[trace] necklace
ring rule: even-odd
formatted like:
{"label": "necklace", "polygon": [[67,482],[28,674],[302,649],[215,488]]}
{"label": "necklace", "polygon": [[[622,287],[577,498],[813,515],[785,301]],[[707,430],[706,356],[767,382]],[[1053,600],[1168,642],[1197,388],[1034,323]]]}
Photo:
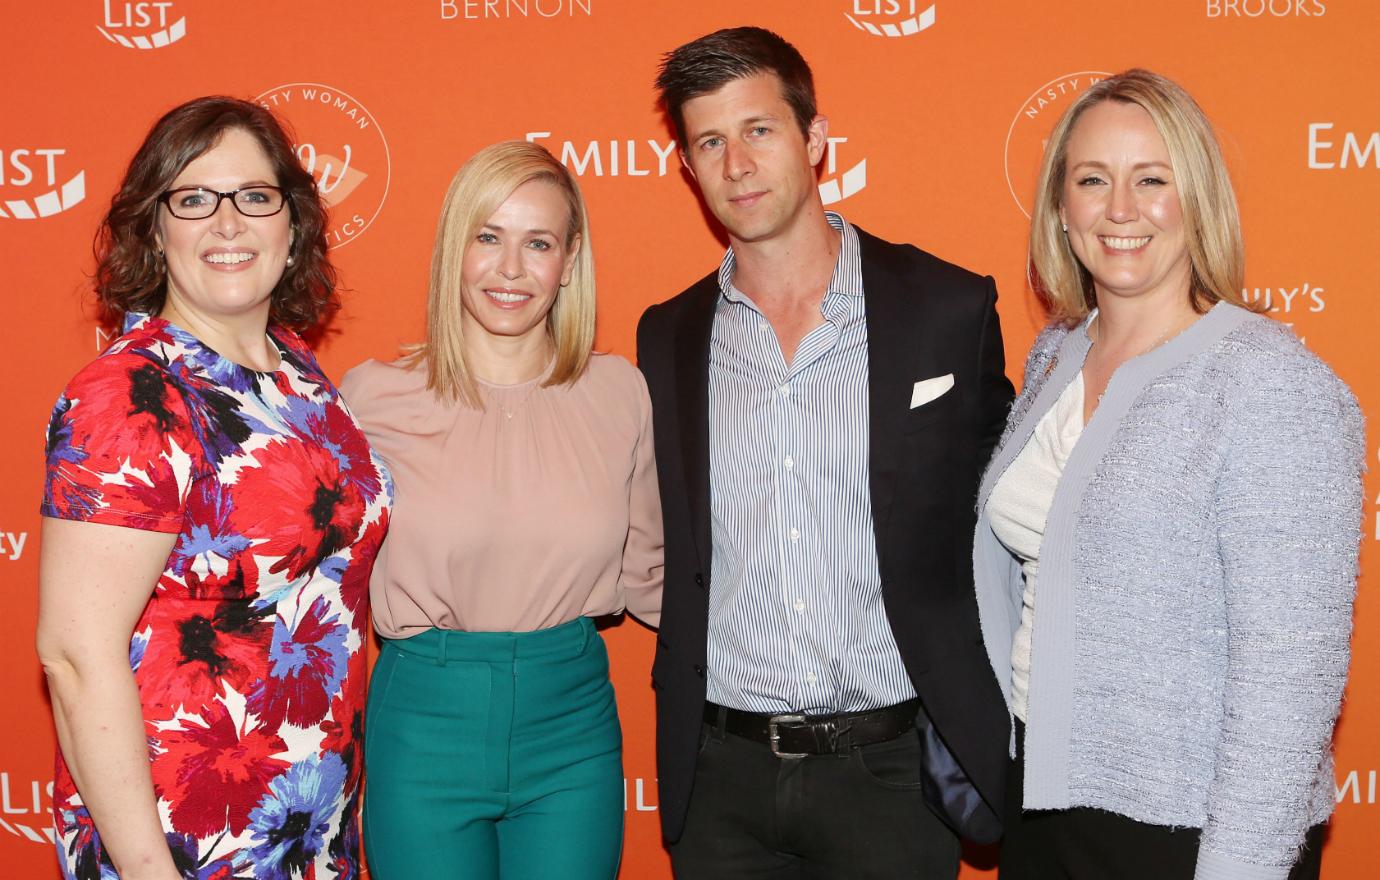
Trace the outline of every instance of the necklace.
{"label": "necklace", "polygon": [[551,356],[539,373],[526,381],[509,384],[499,384],[476,376],[481,393],[487,403],[491,403],[504,417],[505,421],[509,421],[524,407],[551,372],[554,366],[554,351]]}
{"label": "necklace", "polygon": [[[1162,333],[1149,344],[1135,354],[1124,359],[1130,360],[1150,352],[1167,341],[1178,322],[1176,321],[1170,323]],[[1100,341],[1100,325],[1095,319],[1087,330],[1092,345],[1097,345]]]}
{"label": "necklace", "polygon": [[493,405],[503,416],[507,420],[512,420],[515,414],[523,408],[540,386],[540,379],[533,379],[526,383],[521,383],[527,387],[515,386],[500,386],[485,384],[480,384],[483,395],[488,403]]}
{"label": "necklace", "polygon": [[[1150,344],[1133,355],[1126,358],[1112,370],[1109,380],[1097,397],[1096,405],[1100,406],[1110,385],[1110,378],[1123,363],[1146,354],[1154,350],[1163,344],[1170,338],[1172,333],[1179,322],[1177,320],[1171,322],[1160,335],[1153,340]],[[1092,346],[1096,346],[1100,340],[1100,325],[1095,318],[1086,331]]]}

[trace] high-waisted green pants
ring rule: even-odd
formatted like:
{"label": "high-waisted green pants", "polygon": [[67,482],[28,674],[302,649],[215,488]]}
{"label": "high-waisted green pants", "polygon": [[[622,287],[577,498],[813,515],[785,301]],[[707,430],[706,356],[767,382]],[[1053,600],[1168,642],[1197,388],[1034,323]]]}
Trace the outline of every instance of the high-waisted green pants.
{"label": "high-waisted green pants", "polygon": [[587,617],[531,633],[471,633],[431,629],[409,639],[385,640],[371,680],[365,734],[364,833],[366,854],[374,880],[611,880],[617,872],[623,829],[621,736],[604,643]]}

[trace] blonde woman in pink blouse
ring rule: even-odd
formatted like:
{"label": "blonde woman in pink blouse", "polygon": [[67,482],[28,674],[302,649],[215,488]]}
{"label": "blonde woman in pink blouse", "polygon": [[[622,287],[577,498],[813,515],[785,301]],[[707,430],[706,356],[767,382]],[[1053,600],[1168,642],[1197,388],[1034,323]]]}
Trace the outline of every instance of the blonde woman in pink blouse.
{"label": "blonde woman in pink blouse", "polygon": [[509,141],[481,149],[454,177],[443,205],[432,262],[426,343],[395,363],[366,362],[347,374],[341,389],[374,448],[388,461],[395,483],[395,516],[370,579],[374,624],[384,643],[371,682],[366,727],[365,846],[376,880],[427,877],[606,880],[616,875],[623,829],[621,737],[604,645],[590,618],[629,610],[652,626],[658,622],[662,581],[662,524],[652,444],[650,399],[640,373],[621,357],[593,354],[595,288],[586,208],[572,175],[541,146]]}

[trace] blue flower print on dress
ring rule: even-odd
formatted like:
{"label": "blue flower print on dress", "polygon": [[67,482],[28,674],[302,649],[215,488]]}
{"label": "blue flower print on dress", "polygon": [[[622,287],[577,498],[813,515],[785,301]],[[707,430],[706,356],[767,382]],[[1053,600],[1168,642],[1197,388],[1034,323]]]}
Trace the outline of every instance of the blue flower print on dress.
{"label": "blue flower print on dress", "polygon": [[255,880],[290,880],[301,877],[325,844],[325,836],[334,823],[347,773],[344,763],[335,753],[328,753],[322,757],[310,756],[289,769],[270,783],[270,791],[250,814],[253,867]]}
{"label": "blue flower print on dress", "polygon": [[249,696],[248,708],[259,716],[261,722],[275,729],[285,721],[296,726],[306,726],[327,716],[331,698],[338,690],[347,672],[350,652],[346,642],[351,628],[330,613],[330,607],[324,597],[318,597],[294,627],[279,616],[276,620],[270,652],[270,674],[262,680]]}

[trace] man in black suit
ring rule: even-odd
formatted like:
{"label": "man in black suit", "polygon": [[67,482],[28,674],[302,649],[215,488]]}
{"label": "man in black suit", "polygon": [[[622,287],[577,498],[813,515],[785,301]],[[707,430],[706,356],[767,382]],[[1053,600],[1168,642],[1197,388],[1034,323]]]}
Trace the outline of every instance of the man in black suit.
{"label": "man in black suit", "polygon": [[732,244],[720,268],[669,301],[649,308],[638,326],[638,357],[653,399],[657,460],[666,528],[666,587],[653,672],[658,714],[658,767],[663,828],[678,879],[956,877],[960,834],[986,841],[996,837],[1010,732],[1007,711],[980,636],[970,567],[977,485],[1011,401],[992,282],[916,249],[875,238],[822,208],[815,172],[826,148],[827,120],[816,113],[811,72],[795,48],[768,30],[736,27],[694,41],[666,55],[656,86],[680,142],[682,160]]}

